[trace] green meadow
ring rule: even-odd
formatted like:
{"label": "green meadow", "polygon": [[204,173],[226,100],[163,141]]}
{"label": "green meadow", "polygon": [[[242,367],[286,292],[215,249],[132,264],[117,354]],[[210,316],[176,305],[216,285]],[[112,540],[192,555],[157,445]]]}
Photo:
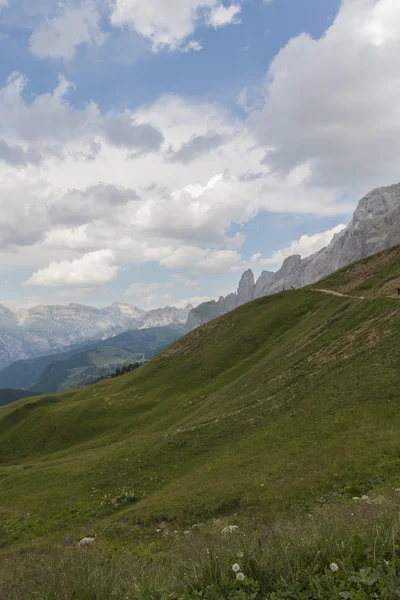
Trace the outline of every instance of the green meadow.
{"label": "green meadow", "polygon": [[[96,600],[153,597],[195,598],[341,599],[398,598],[398,552],[397,489],[400,485],[400,299],[395,298],[400,279],[400,247],[396,248],[341,270],[317,285],[258,299],[191,332],[143,367],[123,377],[55,395],[21,400],[0,409],[0,543],[4,564],[23,564],[26,573],[35,568],[42,574],[47,570],[80,582],[80,592],[66,587],[67,595],[38,583],[36,597],[20,590],[20,598]],[[65,536],[96,538],[92,549],[62,549]],[[245,579],[238,582],[228,566],[239,552],[245,555]],[[143,572],[127,590],[121,586],[129,565],[138,564]],[[223,536],[220,530],[234,522],[247,540]],[[105,587],[93,595],[88,580],[94,571]],[[222,543],[222,565],[204,551]],[[185,546],[189,541],[196,549],[188,567]],[[355,522],[350,517],[355,503],[364,507]],[[88,572],[77,576],[83,552]],[[329,569],[329,558],[341,568],[337,573]],[[382,498],[369,504],[352,498]],[[8,586],[3,597],[15,599]],[[281,551],[288,543],[286,559]]]}

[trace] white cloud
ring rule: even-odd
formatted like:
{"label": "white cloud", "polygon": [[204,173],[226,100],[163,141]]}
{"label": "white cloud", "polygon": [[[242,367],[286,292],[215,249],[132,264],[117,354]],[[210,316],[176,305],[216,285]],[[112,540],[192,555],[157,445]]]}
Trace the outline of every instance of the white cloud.
{"label": "white cloud", "polygon": [[8,79],[5,87],[0,90],[0,123],[2,131],[11,138],[17,138],[24,142],[34,143],[36,148],[49,154],[61,158],[68,142],[85,138],[85,145],[93,139],[93,130],[99,122],[100,115],[98,107],[93,103],[89,103],[80,110],[76,109],[69,104],[66,97],[75,88],[65,77],[59,76],[57,85],[52,93],[46,93],[36,96],[31,104],[27,104],[23,98],[23,93],[28,81],[24,74],[14,73]]}
{"label": "white cloud", "polygon": [[193,34],[198,24],[208,24],[217,27],[233,22],[240,9],[239,5],[232,5],[225,8],[219,0],[167,0],[116,0],[111,18],[112,24],[118,26],[129,25],[138,33],[151,41],[153,50],[158,51],[163,48],[174,50],[180,49],[187,38]]}
{"label": "white cloud", "polygon": [[160,256],[159,260],[160,264],[172,269],[189,269],[193,272],[206,274],[225,273],[237,270],[240,264],[241,258],[240,254],[236,251],[231,250],[203,249],[193,246],[183,246],[171,251],[165,256]]}
{"label": "white cloud", "polygon": [[[262,211],[317,215],[341,215],[350,213],[357,199],[374,186],[396,182],[400,171],[400,72],[397,65],[400,52],[400,4],[391,0],[344,0],[334,24],[318,41],[304,34],[290,41],[272,62],[264,85],[248,88],[239,99],[249,115],[239,118],[217,103],[189,101],[175,95],[166,95],[144,106],[103,114],[96,102],[76,103],[74,84],[61,76],[54,88],[34,96],[24,75],[13,73],[0,92],[0,259],[3,270],[31,269],[33,280],[60,284],[70,278],[88,287],[112,279],[123,266],[156,262],[170,270],[178,286],[189,287],[193,277],[237,272],[247,266],[242,249],[245,229],[235,235],[231,234]],[[129,26],[151,41],[154,49],[196,50],[199,43],[190,38],[199,24],[211,26],[211,15],[227,15],[238,2],[222,7],[220,0],[173,0],[171,5],[163,0],[116,0],[112,6],[114,24]],[[81,43],[102,43],[96,6],[85,1],[58,6],[32,38],[52,42],[42,55],[71,57]],[[252,263],[278,265],[286,256],[298,252],[305,256],[327,244],[333,231],[300,238],[268,259],[256,255]],[[165,296],[165,290],[155,288],[142,298]],[[90,269],[94,256],[101,256],[99,268]],[[110,260],[102,254],[106,247],[114,259]]]}
{"label": "white cloud", "polygon": [[62,11],[56,16],[50,19],[43,20],[39,27],[32,34],[30,40],[30,49],[32,53],[39,57],[43,58],[64,59],[69,60],[74,57],[78,47],[83,44],[93,44],[102,45],[107,36],[100,30],[100,17],[93,0],[87,0],[78,5],[75,5],[68,2],[62,6]]}
{"label": "white cloud", "polygon": [[[388,0],[345,0],[331,29],[318,41],[303,34],[290,42],[273,61],[262,97],[263,108],[248,107],[250,115],[241,119],[215,103],[191,102],[169,94],[146,106],[103,114],[94,102],[76,108],[73,85],[61,76],[54,90],[34,96],[28,93],[26,77],[14,73],[0,92],[0,157],[0,250],[4,270],[23,264],[37,273],[47,269],[49,251],[55,264],[75,261],[106,248],[116,256],[109,268],[155,262],[173,271],[188,273],[227,273],[242,269],[245,262],[241,254],[244,233],[230,234],[232,224],[245,225],[261,211],[330,215],[349,214],[360,195],[376,185],[396,182],[400,168],[400,74],[397,66],[400,47],[397,6]],[[288,253],[314,251],[327,240],[328,232],[303,239],[272,257],[277,262]],[[196,19],[208,19],[218,1],[200,10],[199,4],[189,2]],[[150,20],[172,18],[164,3]],[[177,45],[187,43],[186,32],[175,37]]]}
{"label": "white cloud", "polygon": [[171,281],[161,282],[136,282],[131,284],[125,292],[124,295],[130,298],[136,304],[141,305],[145,304],[146,308],[160,306],[167,304],[175,306],[179,308],[184,308],[189,304],[195,306],[211,299],[207,296],[195,296],[188,298],[177,300],[171,298],[179,296],[183,287],[198,287],[199,282],[190,280],[181,274],[173,273]]}
{"label": "white cloud", "polygon": [[250,262],[256,262],[261,265],[272,265],[278,267],[280,267],[284,260],[292,255],[299,254],[303,259],[321,250],[329,245],[335,235],[340,233],[347,225],[340,224],[333,228],[324,232],[311,235],[302,235],[299,239],[292,242],[289,247],[284,248],[274,252],[270,258],[262,259],[262,255],[260,253],[253,255]]}
{"label": "white cloud", "polygon": [[357,192],[398,179],[400,148],[400,113],[398,107],[398,98],[400,94],[400,73],[398,67],[398,58],[400,51],[400,8],[397,0],[345,0],[342,4],[336,20],[321,39],[315,40],[305,33],[293,39],[281,50],[272,63],[267,77],[263,108],[251,116],[250,123],[259,141],[266,146],[266,163],[277,172],[286,174],[298,165],[309,164],[311,173],[310,184],[340,190]]}
{"label": "white cloud", "polygon": [[197,52],[203,49],[203,47],[202,43],[196,40],[192,40],[180,48],[181,53],[187,53],[193,51]]}
{"label": "white cloud", "polygon": [[226,7],[222,3],[213,9],[210,15],[209,20],[209,24],[215,28],[221,27],[229,24],[236,23],[240,23],[237,17],[241,11],[240,5],[236,4],[232,4]]}
{"label": "white cloud", "polygon": [[174,273],[172,276],[174,280],[177,284],[182,285],[187,288],[199,288],[201,284],[201,282],[197,280],[192,280],[180,274]]}
{"label": "white cloud", "polygon": [[143,298],[150,297],[154,291],[165,289],[166,285],[158,282],[146,283],[139,282],[137,283],[132,283],[124,293],[125,296],[127,296],[139,298]]}
{"label": "white cloud", "polygon": [[[134,298],[139,302],[144,300],[148,304],[153,303],[155,299],[170,298],[169,294],[163,293],[169,291],[174,290],[175,293],[183,288],[194,288],[201,289],[200,285],[200,281],[192,280],[181,274],[177,273],[172,273],[172,279],[165,282],[135,282],[130,285],[124,293],[125,296]],[[189,302],[189,300],[183,305],[186,306]],[[199,303],[203,302],[200,298]]]}
{"label": "white cloud", "polygon": [[177,302],[174,302],[174,306],[176,306],[176,308],[186,308],[186,306],[191,305],[195,307],[205,302],[208,302],[214,299],[208,296],[193,296],[193,297],[182,299]]}
{"label": "white cloud", "polygon": [[113,280],[116,276],[118,272],[118,267],[113,264],[114,258],[114,254],[109,250],[101,250],[96,252],[92,252],[84,255],[80,258],[71,261],[53,262],[47,267],[37,271],[26,281],[26,285],[47,286],[95,286],[107,283]]}
{"label": "white cloud", "polygon": [[[156,262],[172,270],[195,271],[201,273],[223,273],[242,269],[243,262],[238,250],[244,239],[241,233],[229,237],[227,233],[232,223],[246,223],[261,210],[333,214],[349,206],[338,203],[335,194],[318,187],[308,188],[310,172],[307,166],[297,168],[286,177],[271,175],[260,163],[265,151],[255,147],[255,140],[244,124],[215,104],[193,104],[175,96],[164,96],[154,103],[132,111],[102,115],[94,102],[77,110],[67,100],[74,90],[71,83],[61,77],[54,92],[37,95],[31,103],[25,102],[23,92],[28,82],[22,75],[14,74],[0,93],[0,125],[9,148],[34,146],[41,156],[40,165],[9,165],[0,172],[0,249],[31,247],[22,260],[34,269],[42,269],[51,250],[55,262],[72,261],[86,254],[107,248],[115,254],[116,266]],[[140,128],[140,135],[127,139],[106,133],[111,120],[120,120]],[[153,151],[140,151],[132,168],[127,161],[133,160],[126,150],[134,147]],[[17,253],[2,262],[10,269],[18,263]],[[215,152],[206,151],[209,141],[219,146]],[[30,219],[22,231],[19,224],[27,215]],[[155,131],[164,142],[155,144]],[[178,154],[179,160],[170,160]]]}

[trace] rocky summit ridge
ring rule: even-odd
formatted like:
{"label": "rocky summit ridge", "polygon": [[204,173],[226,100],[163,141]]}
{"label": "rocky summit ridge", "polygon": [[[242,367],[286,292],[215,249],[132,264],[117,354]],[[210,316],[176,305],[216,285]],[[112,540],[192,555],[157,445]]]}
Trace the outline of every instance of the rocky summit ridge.
{"label": "rocky summit ridge", "polygon": [[116,303],[104,308],[98,308],[72,303],[67,306],[59,305],[35,306],[31,308],[13,309],[0,304],[0,369],[17,360],[30,358],[81,343],[109,338],[129,330],[146,329],[171,325],[185,325],[190,311],[193,307],[189,305],[182,309],[171,307],[146,311],[127,303]]}
{"label": "rocky summit ridge", "polygon": [[327,247],[304,259],[299,255],[294,255],[287,258],[277,272],[263,271],[256,282],[250,269],[242,275],[237,292],[225,297],[221,296],[218,301],[213,301],[202,304],[190,311],[188,318],[187,329],[189,331],[252,300],[293,288],[297,288],[314,283],[345,266],[400,243],[400,184],[374,189],[361,199],[351,221],[347,227],[335,236]]}

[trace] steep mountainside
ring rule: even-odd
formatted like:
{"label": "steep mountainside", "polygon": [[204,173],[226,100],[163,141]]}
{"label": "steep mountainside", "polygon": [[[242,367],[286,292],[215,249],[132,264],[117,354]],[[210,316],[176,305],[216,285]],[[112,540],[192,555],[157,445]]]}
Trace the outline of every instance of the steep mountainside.
{"label": "steep mountainside", "polygon": [[0,304],[0,369],[19,359],[25,359],[51,353],[78,343],[102,339],[116,335],[125,331],[136,329],[145,329],[163,326],[185,324],[192,306],[188,306],[184,309],[168,308],[144,311],[129,304],[116,303],[108,307],[99,309],[93,307],[74,304],[66,306],[38,306],[28,309],[20,309],[12,310]]}
{"label": "steep mountainside", "polygon": [[[115,370],[116,366],[132,362],[143,357],[147,360],[152,358],[184,334],[184,325],[171,325],[171,326],[129,331],[109,339],[84,345],[78,345],[71,347],[68,351],[15,362],[0,371],[0,387],[38,390],[44,393],[67,389],[81,385],[94,380]],[[97,353],[101,358],[93,361],[93,353]],[[126,351],[121,353],[117,350]]]}
{"label": "steep mountainside", "polygon": [[148,364],[129,375],[70,392],[21,401],[0,410],[0,543],[6,544],[55,532],[57,540],[76,530],[78,535],[94,534],[112,540],[129,538],[148,522],[155,529],[161,521],[177,520],[187,526],[221,514],[262,509],[265,515],[295,503],[306,507],[315,500],[362,495],[378,484],[398,487],[400,422],[398,382],[400,315],[400,300],[395,296],[400,279],[400,246],[346,268],[316,285],[261,298],[246,304],[188,334]]}
{"label": "steep mountainside", "polygon": [[345,266],[400,243],[400,183],[389,187],[375,189],[361,200],[348,227],[335,236],[328,247],[303,260],[299,254],[287,258],[277,272],[263,271],[256,283],[251,270],[245,272],[241,279],[237,293],[199,306],[190,312],[187,327],[188,331],[251,300],[293,288],[298,288],[315,282]]}

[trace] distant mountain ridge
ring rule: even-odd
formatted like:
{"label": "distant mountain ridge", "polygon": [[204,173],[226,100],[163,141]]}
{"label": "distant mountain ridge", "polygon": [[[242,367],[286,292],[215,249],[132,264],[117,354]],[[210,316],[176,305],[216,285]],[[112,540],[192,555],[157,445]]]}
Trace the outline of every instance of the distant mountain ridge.
{"label": "distant mountain ridge", "polygon": [[81,386],[114,372],[117,368],[129,363],[141,362],[152,358],[184,334],[185,325],[170,325],[170,326],[128,331],[117,336],[100,341],[70,347],[67,351],[14,362],[0,371],[0,388],[17,388],[21,390],[30,390],[31,394],[36,393],[51,393]]}
{"label": "distant mountain ridge", "polygon": [[11,389],[0,389],[0,406],[5,406],[14,402],[21,399],[34,396],[39,394],[34,394],[33,392],[29,392],[25,390]]}
{"label": "distant mountain ridge", "polygon": [[299,254],[288,257],[277,272],[263,271],[256,282],[252,270],[246,271],[241,278],[237,292],[210,302],[204,303],[190,311],[187,324],[187,332],[252,300],[293,288],[299,288],[318,281],[343,267],[376,253],[390,248],[400,243],[400,184],[375,189],[361,199],[350,223],[342,232],[336,234],[328,246],[303,260]]}
{"label": "distant mountain ridge", "polygon": [[171,307],[147,311],[138,308],[128,303],[116,303],[104,308],[98,308],[72,303],[67,306],[58,305],[38,306],[27,309],[13,309],[0,304],[0,369],[16,361],[27,359],[42,355],[80,343],[108,338],[132,330],[137,330],[174,325],[185,325],[190,311],[193,307],[189,305],[182,309]]}

